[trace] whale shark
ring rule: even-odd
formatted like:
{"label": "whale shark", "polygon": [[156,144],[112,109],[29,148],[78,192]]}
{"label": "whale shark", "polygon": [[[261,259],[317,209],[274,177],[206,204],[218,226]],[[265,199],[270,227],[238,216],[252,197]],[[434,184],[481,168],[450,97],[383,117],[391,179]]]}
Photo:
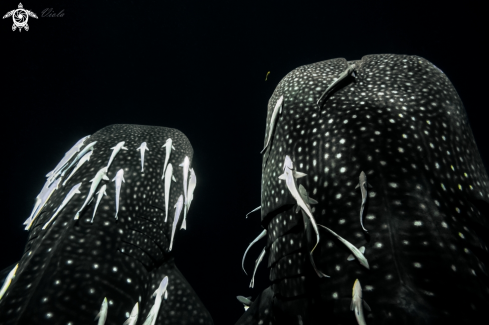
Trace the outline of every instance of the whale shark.
{"label": "whale shark", "polygon": [[[68,186],[60,186],[53,190],[62,179],[57,171],[49,176],[55,178],[49,187],[44,191],[28,233],[28,240],[14,273],[3,288],[0,303],[0,325],[45,324],[103,324],[107,325],[143,323],[153,308],[152,314],[158,325],[162,322],[169,325],[192,324],[213,324],[212,317],[175,264],[174,253],[169,250],[174,215],[170,215],[165,223],[165,199],[164,182],[161,178],[161,167],[165,160],[165,140],[171,138],[178,151],[173,151],[168,163],[178,165],[187,157],[192,167],[193,148],[185,135],[176,129],[152,126],[118,124],[108,126],[96,132],[77,150],[82,153],[88,144],[96,142],[96,149],[91,153],[91,157],[72,174]],[[182,173],[175,173],[168,201],[173,207],[184,194]],[[155,310],[152,295],[166,276],[168,280],[166,297]],[[141,152],[136,150],[144,141],[152,149],[151,154],[144,157],[144,173],[141,173]],[[128,151],[114,155],[111,148],[123,142]],[[115,173],[110,178],[106,177],[107,163],[112,157],[109,169]],[[76,154],[62,164],[73,167]],[[6,276],[15,266],[11,266],[6,272],[0,271],[0,275]],[[116,184],[122,182],[122,173],[125,181],[120,189]],[[179,235],[179,228],[175,228],[175,240]],[[54,215],[55,220],[42,229]],[[39,176],[44,177],[45,171],[40,171]],[[79,212],[77,221],[72,217]],[[95,219],[90,222],[96,209]],[[100,316],[93,320],[100,311]]]}
{"label": "whale shark", "polygon": [[[489,219],[489,179],[474,140],[462,101],[447,76],[426,59],[413,55],[380,54],[364,56],[361,60],[332,59],[301,66],[288,73],[278,84],[269,100],[262,160],[261,207],[261,220],[257,226],[267,229],[268,270],[271,282],[238,321],[236,325],[267,324],[395,324],[404,325],[461,323],[475,325],[489,304],[488,249]],[[289,191],[285,182],[277,177],[282,174],[285,157],[290,157],[295,169],[307,175],[294,180],[297,187],[304,186],[317,203],[310,206],[302,203],[314,219],[296,212],[298,202],[296,193]],[[307,256],[315,242],[311,219],[323,229],[313,257],[317,267],[330,278],[320,278]],[[369,302],[372,311],[363,315],[360,302],[361,296]],[[351,312],[352,286],[355,282],[353,297],[355,313]],[[362,187],[362,197],[354,187],[358,184]],[[361,263],[351,263],[354,254]],[[368,231],[363,229],[362,218]]]}

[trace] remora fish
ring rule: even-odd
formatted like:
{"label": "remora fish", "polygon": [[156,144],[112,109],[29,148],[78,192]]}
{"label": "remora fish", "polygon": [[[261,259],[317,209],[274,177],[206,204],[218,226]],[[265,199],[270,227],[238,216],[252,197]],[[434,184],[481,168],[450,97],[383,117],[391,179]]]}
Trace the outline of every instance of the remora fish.
{"label": "remora fish", "polygon": [[251,301],[251,297],[237,296],[237,300],[243,304],[245,311],[248,310],[248,309],[253,302]]}
{"label": "remora fish", "polygon": [[108,309],[108,305],[107,298],[105,297],[101,306],[100,312],[97,314],[94,320],[97,320],[98,318],[98,322],[97,325],[104,325],[107,319]]}
{"label": "remora fish", "polygon": [[193,199],[193,194],[196,187],[197,180],[196,179],[196,175],[192,167],[190,170],[190,175],[188,191],[188,203],[187,210],[189,210],[189,208]]}
{"label": "remora fish", "polygon": [[42,228],[43,230],[47,228],[47,227],[55,218],[64,207],[65,207],[75,194],[77,194],[82,193],[79,191],[79,187],[80,187],[82,183],[80,183],[73,186],[73,187],[66,196],[62,203],[57,209],[56,211],[48,222],[46,222]]}
{"label": "remora fish", "polygon": [[172,140],[173,139],[169,138],[165,141],[167,142],[161,147],[166,147],[166,153],[164,165],[162,176],[162,180],[166,175],[166,170],[171,153],[171,149],[175,150],[175,148],[172,144]]}
{"label": "remora fish", "polygon": [[92,224],[99,204],[104,195],[108,195],[106,193],[106,185],[104,184],[97,193],[98,194],[96,204],[94,209],[93,214],[91,221]]}
{"label": "remora fish", "polygon": [[48,181],[46,181],[43,187],[40,192],[36,197],[34,207],[29,217],[25,220],[23,224],[25,225],[29,224],[34,215],[38,210],[38,209],[42,202],[42,199],[46,194],[49,189],[49,185],[52,184]]}
{"label": "remora fish", "polygon": [[286,155],[284,164],[283,169],[284,173],[278,179],[285,180],[288,189],[298,204],[308,216],[311,222],[313,228],[316,234],[316,243],[310,252],[311,260],[314,269],[319,277],[329,277],[316,268],[312,255],[314,251],[320,240],[319,232],[314,218],[310,209],[309,205],[305,203],[298,191],[295,180],[296,178],[300,178],[306,176],[306,174],[299,172],[295,171],[292,161],[288,155]]}
{"label": "remora fish", "polygon": [[357,258],[361,265],[369,269],[369,265],[367,260],[360,250],[359,250],[353,245],[349,242],[324,225],[318,224],[318,226],[320,226],[324,228],[339,239],[344,245],[348,247],[354,256]]}
{"label": "remora fish", "polygon": [[139,309],[139,305],[137,301],[133,308],[129,317],[123,324],[124,325],[136,325],[138,317]]}
{"label": "remora fish", "polygon": [[155,297],[155,301],[143,325],[154,325],[158,316],[158,313],[162,302],[162,298],[165,293],[165,299],[167,295],[168,277],[169,276],[165,276],[161,282],[158,288],[151,297]]}
{"label": "remora fish", "polygon": [[363,223],[363,214],[365,205],[367,198],[367,186],[371,188],[370,184],[367,183],[367,179],[366,175],[363,171],[360,173],[359,180],[359,184],[354,188],[356,188],[360,187],[362,198],[360,216],[360,222],[363,230],[367,232],[369,232],[364,228]]}
{"label": "remora fish", "polygon": [[186,218],[188,202],[188,198],[187,194],[189,166],[190,162],[189,163],[189,159],[186,155],[183,163],[178,166],[183,167],[183,179],[184,199],[184,216],[182,224],[182,228],[186,228]]}
{"label": "remora fish", "polygon": [[363,307],[364,305],[366,309],[370,311],[370,307],[367,304],[362,298],[362,289],[360,283],[360,282],[357,278],[356,280],[353,287],[352,294],[352,298],[350,310],[354,310],[356,319],[359,325],[366,325],[366,322],[364,316]]}
{"label": "remora fish", "polygon": [[43,188],[43,192],[42,190],[40,194],[41,196],[39,201],[39,204],[37,204],[36,203],[37,207],[33,212],[32,217],[30,217],[26,222],[27,226],[26,224],[25,230],[30,230],[31,227],[34,221],[41,211],[53,193],[58,187],[61,181],[61,178],[58,178],[55,182],[51,184],[51,186],[47,188]]}
{"label": "remora fish", "polygon": [[267,142],[265,146],[262,150],[261,153],[263,154],[269,145],[276,123],[277,117],[282,111],[283,96],[281,96],[277,102],[273,111],[270,122],[269,128],[269,132]]}
{"label": "remora fish", "polygon": [[107,170],[108,170],[112,162],[115,157],[119,152],[122,148],[124,150],[128,150],[125,146],[124,148],[125,141],[121,141],[123,142],[119,142],[116,146],[112,147],[113,151],[110,158],[108,163],[107,166]]}
{"label": "remora fish", "polygon": [[169,250],[171,251],[173,242],[173,240],[176,228],[179,218],[181,212],[183,208],[183,197],[181,194],[176,204],[175,205],[175,214],[173,222],[171,237],[170,246]]}
{"label": "remora fish", "polygon": [[193,194],[196,187],[196,176],[194,171],[191,167],[190,172],[191,175],[190,175],[188,191],[188,201],[186,207],[186,211],[184,219],[181,226],[181,229],[186,229],[186,213],[188,213],[189,208],[193,199]]}
{"label": "remora fish", "polygon": [[143,142],[137,150],[139,151],[140,149],[141,153],[141,172],[145,171],[144,170],[144,158],[145,150],[149,150],[147,146],[146,142]]}
{"label": "remora fish", "polygon": [[85,140],[91,136],[89,135],[88,135],[79,140],[78,141],[69,151],[65,153],[65,155],[55,168],[45,176],[49,178],[54,175],[65,166],[68,162],[80,149],[82,147]]}
{"label": "remora fish", "polygon": [[70,174],[63,183],[63,187],[67,182],[76,172],[87,160],[88,162],[90,158],[93,153],[93,150],[91,150],[91,151],[87,153],[80,159],[78,163]]}
{"label": "remora fish", "polygon": [[242,261],[242,268],[246,275],[247,273],[244,267],[244,262],[246,255],[248,251],[254,243],[255,243],[260,240],[260,239],[265,237],[267,233],[267,231],[265,228],[257,237],[257,238],[252,241],[247,248],[243,256]]}
{"label": "remora fish", "polygon": [[115,217],[116,221],[118,219],[119,205],[120,197],[120,193],[122,182],[125,182],[123,175],[124,174],[124,170],[122,169],[120,169],[112,181],[115,181],[116,191],[116,212]]}
{"label": "remora fish", "polygon": [[173,174],[173,168],[171,163],[169,163],[166,170],[166,174],[164,186],[165,194],[165,223],[167,220],[168,214],[168,210],[170,195],[171,181],[177,182],[176,181],[175,177],[171,174]]}
{"label": "remora fish", "polygon": [[77,156],[67,168],[60,169],[60,170],[58,173],[62,171],[61,176],[65,176],[63,175],[75,164],[85,155],[88,151],[93,150],[94,145],[98,142],[96,141],[95,141],[85,146],[85,147]]}
{"label": "remora fish", "polygon": [[254,277],[256,273],[256,271],[259,265],[263,259],[263,258],[265,255],[266,251],[266,247],[264,247],[257,260],[255,261],[255,265],[252,278],[250,284],[250,288],[253,288],[254,286]]}
{"label": "remora fish", "polygon": [[8,288],[9,287],[12,280],[15,276],[16,272],[18,268],[18,263],[9,273],[6,278],[0,290],[0,299],[2,299]]}
{"label": "remora fish", "polygon": [[98,171],[94,178],[90,181],[92,184],[86,199],[84,203],[77,213],[76,214],[74,218],[75,220],[79,219],[79,216],[82,211],[91,200],[92,199],[95,192],[102,179],[105,180],[109,180],[109,179],[106,174],[107,172],[107,167],[104,167]]}

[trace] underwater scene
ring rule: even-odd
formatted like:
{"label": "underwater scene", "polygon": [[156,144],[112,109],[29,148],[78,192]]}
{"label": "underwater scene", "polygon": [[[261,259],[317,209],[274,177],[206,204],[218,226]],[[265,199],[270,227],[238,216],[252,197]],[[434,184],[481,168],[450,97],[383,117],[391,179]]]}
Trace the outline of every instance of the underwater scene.
{"label": "underwater scene", "polygon": [[4,208],[0,230],[0,324],[113,325],[175,325],[180,324],[291,325],[478,324],[489,306],[489,138],[482,53],[489,28],[482,9],[468,3],[371,1],[329,2],[310,1],[214,2],[190,1],[56,1],[45,2],[2,2],[3,88]]}

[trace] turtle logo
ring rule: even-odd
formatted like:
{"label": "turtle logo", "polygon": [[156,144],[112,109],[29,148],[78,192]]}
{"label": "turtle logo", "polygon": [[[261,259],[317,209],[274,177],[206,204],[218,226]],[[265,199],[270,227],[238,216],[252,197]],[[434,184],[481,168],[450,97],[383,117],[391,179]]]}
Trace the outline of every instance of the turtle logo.
{"label": "turtle logo", "polygon": [[12,16],[13,20],[12,31],[14,31],[18,28],[20,33],[22,29],[23,27],[27,32],[29,29],[29,27],[27,23],[28,22],[28,18],[29,16],[37,19],[37,15],[33,12],[25,9],[23,9],[23,5],[20,2],[17,9],[10,11],[3,16],[3,19],[7,18],[11,16]]}

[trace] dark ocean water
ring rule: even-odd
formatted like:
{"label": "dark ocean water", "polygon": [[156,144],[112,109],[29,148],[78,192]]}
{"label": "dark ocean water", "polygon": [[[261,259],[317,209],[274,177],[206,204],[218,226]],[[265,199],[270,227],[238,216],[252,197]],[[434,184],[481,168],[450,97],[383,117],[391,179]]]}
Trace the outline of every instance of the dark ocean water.
{"label": "dark ocean water", "polygon": [[[277,83],[291,70],[302,65],[338,57],[354,60],[368,54],[392,53],[418,55],[431,61],[449,77],[464,103],[472,130],[487,170],[489,162],[486,66],[485,62],[488,25],[482,9],[464,2],[451,5],[441,1],[395,3],[391,1],[334,3],[313,1],[223,2],[186,1],[84,1],[80,3],[61,1],[23,2],[24,7],[36,13],[39,19],[29,18],[30,31],[11,32],[12,19],[2,19],[0,26],[2,57],[2,158],[3,162],[2,213],[0,231],[0,269],[16,263],[22,254],[27,235],[21,223],[29,216],[34,200],[44,183],[46,173],[52,170],[68,149],[79,139],[108,125],[119,123],[166,126],[178,129],[187,135],[194,148],[193,166],[199,177],[186,230],[177,234],[174,249],[176,263],[212,315],[216,324],[233,324],[244,311],[235,295],[256,296],[269,284],[265,266],[258,270],[254,289],[248,289],[250,279],[241,270],[241,257],[248,244],[261,232],[258,213],[245,220],[245,214],[260,204],[261,157],[259,153],[263,146],[267,103]],[[246,266],[249,271],[260,250],[258,246],[250,249]],[[16,1],[3,1],[0,7],[2,15],[18,6]]]}

